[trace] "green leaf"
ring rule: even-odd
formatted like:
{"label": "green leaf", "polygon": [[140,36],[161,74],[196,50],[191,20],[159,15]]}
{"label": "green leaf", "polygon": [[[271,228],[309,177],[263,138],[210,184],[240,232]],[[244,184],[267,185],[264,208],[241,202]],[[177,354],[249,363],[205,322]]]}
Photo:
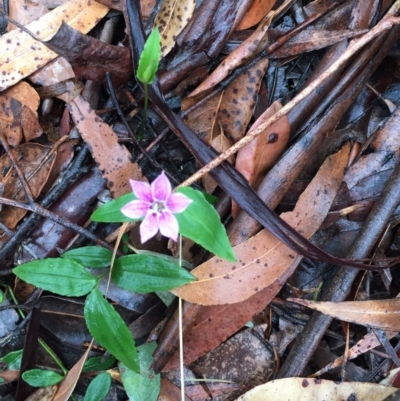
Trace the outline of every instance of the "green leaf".
{"label": "green leaf", "polygon": [[236,261],[234,253],[229,241],[225,228],[222,224],[219,216],[215,209],[209,204],[202,193],[189,187],[180,188],[176,191],[185,195],[194,201],[183,212],[175,215],[179,224],[179,230],[182,235],[192,240],[214,254],[230,261]]}
{"label": "green leaf", "polygon": [[120,258],[116,259],[112,273],[112,279],[116,284],[129,291],[145,293],[158,291],[162,291],[178,287],[194,280],[196,278],[184,269],[169,261],[155,256],[145,255],[128,255]]}
{"label": "green leaf", "polygon": [[104,399],[107,395],[109,391],[111,383],[111,375],[106,372],[102,372],[95,377],[90,383],[87,389],[84,397],[84,401],[100,401]]}
{"label": "green leaf", "polygon": [[129,193],[124,195],[119,198],[105,204],[99,207],[91,216],[91,220],[99,222],[105,222],[110,223],[117,222],[130,222],[135,220],[127,217],[120,212],[121,208],[129,202],[133,200],[137,199],[133,193]]}
{"label": "green leaf", "polygon": [[140,345],[138,349],[140,368],[140,373],[137,373],[131,370],[122,363],[119,366],[122,382],[130,401],[153,401],[157,400],[160,390],[160,374],[156,375],[153,371],[149,369],[152,362],[152,355],[157,345],[155,342]]}
{"label": "green leaf", "polygon": [[68,296],[80,296],[85,295],[91,291],[97,283],[97,278],[89,273],[83,266],[73,260],[56,258],[50,259],[38,260],[21,265],[13,269],[14,274],[26,282],[48,291],[61,295]]}
{"label": "green leaf", "polygon": [[140,57],[139,62],[137,74],[137,78],[142,82],[146,84],[151,84],[154,80],[156,73],[158,69],[159,62],[161,55],[161,40],[160,33],[158,28],[154,28],[146,41],[145,45]]}
{"label": "green leaf", "polygon": [[93,268],[102,268],[110,266],[112,256],[112,252],[105,248],[97,246],[88,246],[71,250],[64,253],[60,256],[64,259],[69,259],[81,264],[86,267]]}
{"label": "green leaf", "polygon": [[23,350],[16,350],[18,351],[13,351],[0,358],[0,362],[6,363],[8,371],[9,370],[20,370],[20,368],[22,357]]}
{"label": "green leaf", "polygon": [[84,373],[98,371],[110,369],[115,363],[116,362],[116,358],[112,355],[108,355],[107,357],[101,356],[93,357],[87,360],[84,365],[82,371]]}
{"label": "green leaf", "polygon": [[131,333],[119,314],[115,310],[104,298],[96,287],[88,296],[85,303],[84,313],[86,324],[90,332],[96,341],[127,366],[134,371],[139,372],[139,363],[136,348]]}
{"label": "green leaf", "polygon": [[27,382],[30,385],[34,387],[43,387],[55,385],[64,379],[65,377],[53,371],[49,370],[35,369],[25,371],[22,375],[23,380]]}

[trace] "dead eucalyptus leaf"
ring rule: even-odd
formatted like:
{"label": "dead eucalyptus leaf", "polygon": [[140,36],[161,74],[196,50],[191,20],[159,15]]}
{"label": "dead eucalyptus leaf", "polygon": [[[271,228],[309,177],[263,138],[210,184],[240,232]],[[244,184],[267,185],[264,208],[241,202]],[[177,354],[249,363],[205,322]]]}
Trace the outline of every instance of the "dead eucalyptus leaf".
{"label": "dead eucalyptus leaf", "polygon": [[[52,151],[52,148],[34,143],[25,143],[11,150],[30,187],[34,199],[40,194],[41,190],[46,183],[50,172],[54,162],[56,153]],[[0,182],[4,184],[4,197],[22,202],[26,202],[27,198],[19,179],[15,172],[7,153],[0,158],[0,170],[3,174],[0,178]],[[5,205],[4,204],[0,216],[0,221],[9,228],[14,228],[27,212],[26,210]]]}
{"label": "dead eucalyptus leaf", "polygon": [[[287,116],[284,116],[245,146],[239,150],[236,160],[236,169],[241,172],[248,181],[252,188],[257,188],[263,178],[269,169],[276,163],[286,147],[290,136],[290,125]],[[279,101],[276,101],[260,116],[250,129],[249,133],[256,129],[278,111],[280,110],[282,106]],[[237,204],[233,202],[232,210],[232,214],[235,218],[239,211]]]}
{"label": "dead eucalyptus leaf", "polygon": [[240,397],[235,401],[255,401],[278,400],[303,401],[340,401],[353,399],[359,401],[382,401],[387,397],[398,390],[396,387],[389,387],[377,384],[360,382],[336,382],[320,379],[298,378],[286,378],[284,379],[274,380],[270,382],[256,387]]}
{"label": "dead eucalyptus leaf", "polygon": [[247,12],[245,16],[237,28],[237,30],[244,30],[249,28],[255,25],[261,21],[264,17],[272,8],[276,2],[276,0],[254,0],[252,4]]}
{"label": "dead eucalyptus leaf", "polygon": [[145,179],[138,164],[131,161],[131,156],[125,147],[121,146],[118,142],[118,137],[109,126],[101,119],[84,99],[79,94],[68,106],[72,117],[84,141],[89,144],[92,155],[102,172],[103,176],[106,180],[108,189],[110,190],[114,198],[121,196],[131,191],[129,184],[129,179],[145,181]]}
{"label": "dead eucalyptus leaf", "polygon": [[192,16],[195,6],[195,0],[164,0],[161,9],[157,15],[153,25],[159,29],[161,36],[161,55],[164,57],[171,51],[175,44],[176,38],[178,35],[187,24]]}
{"label": "dead eucalyptus leaf", "polygon": [[[57,57],[56,53],[49,49],[43,44],[35,40],[28,34],[17,29],[7,33],[0,37],[0,47],[4,50],[0,56],[0,91],[2,91],[18,82],[32,73],[36,71],[52,60]],[[36,35],[42,40],[47,40],[51,38],[63,21],[67,23],[76,29],[84,33],[89,32],[108,11],[108,8],[92,0],[71,0],[26,25],[27,29]]]}
{"label": "dead eucalyptus leaf", "polygon": [[[25,25],[30,22],[40,17],[45,14],[49,11],[43,4],[35,2],[28,0],[14,0],[9,3],[9,16],[14,20],[18,22],[23,25]],[[15,29],[19,29],[14,24],[10,23],[8,25],[8,31]]]}
{"label": "dead eucalyptus leaf", "polygon": [[[289,268],[295,263],[299,263],[300,259],[296,257],[297,255],[268,231],[264,230],[251,238],[233,248],[238,262],[228,262],[217,257],[212,258],[190,272],[199,280],[172,291],[177,295],[189,302],[204,305],[214,305],[241,302],[270,285]],[[335,197],[343,176],[347,164],[350,148],[348,143],[337,153],[326,160],[315,177],[301,196],[294,210],[280,216],[306,238],[311,237],[321,225],[327,214]]]}
{"label": "dead eucalyptus leaf", "polygon": [[8,143],[12,146],[16,146],[20,144],[23,138],[22,134],[24,131],[26,142],[41,135],[43,131],[37,120],[37,116],[29,109],[13,98],[6,96],[0,95],[1,114],[0,115],[0,126],[4,133]]}
{"label": "dead eucalyptus leaf", "polygon": [[288,300],[305,306],[337,319],[353,323],[391,331],[400,331],[400,298],[384,300],[362,301],[336,302],[321,302],[311,301],[294,298]]}

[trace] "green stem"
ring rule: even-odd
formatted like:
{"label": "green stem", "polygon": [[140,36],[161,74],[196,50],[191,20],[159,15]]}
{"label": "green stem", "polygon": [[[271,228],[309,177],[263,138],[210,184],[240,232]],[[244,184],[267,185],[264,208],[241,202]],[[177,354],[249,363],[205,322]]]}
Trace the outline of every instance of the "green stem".
{"label": "green stem", "polygon": [[148,87],[147,83],[143,83],[144,87],[144,99],[143,118],[141,128],[140,138],[144,137],[145,129],[146,129],[147,119],[148,100]]}

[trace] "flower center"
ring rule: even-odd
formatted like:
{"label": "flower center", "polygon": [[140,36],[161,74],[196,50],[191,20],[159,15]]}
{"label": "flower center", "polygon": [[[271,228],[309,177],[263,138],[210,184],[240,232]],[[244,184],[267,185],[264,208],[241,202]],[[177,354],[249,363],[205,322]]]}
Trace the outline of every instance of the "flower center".
{"label": "flower center", "polygon": [[166,209],[166,206],[164,201],[160,201],[156,200],[158,201],[153,201],[151,208],[153,211],[157,212],[161,212]]}

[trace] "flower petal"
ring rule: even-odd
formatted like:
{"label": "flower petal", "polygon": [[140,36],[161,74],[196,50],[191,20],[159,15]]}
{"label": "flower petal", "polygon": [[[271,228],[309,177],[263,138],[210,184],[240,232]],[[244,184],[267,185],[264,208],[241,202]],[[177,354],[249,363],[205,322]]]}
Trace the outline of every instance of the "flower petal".
{"label": "flower petal", "polygon": [[179,227],[178,222],[174,215],[168,210],[164,210],[159,214],[158,219],[158,224],[160,231],[162,235],[171,239],[175,241],[176,242],[178,237]]}
{"label": "flower petal", "polygon": [[163,171],[151,184],[151,188],[153,200],[166,201],[167,201],[170,196],[172,191],[170,182],[167,177]]}
{"label": "flower petal", "polygon": [[128,217],[128,218],[137,219],[145,216],[150,208],[151,208],[151,203],[146,202],[142,200],[135,200],[128,203],[124,206],[121,209],[121,213]]}
{"label": "flower petal", "polygon": [[151,238],[156,235],[159,229],[158,222],[158,213],[156,212],[149,212],[143,221],[140,226],[140,231],[141,243],[145,242]]}
{"label": "flower petal", "polygon": [[132,188],[132,190],[135,196],[140,200],[148,202],[152,202],[153,199],[151,190],[151,186],[147,182],[141,181],[130,180],[129,181]]}
{"label": "flower petal", "polygon": [[169,198],[166,203],[167,208],[173,213],[180,213],[184,211],[189,205],[192,201],[192,200],[185,195],[180,193],[172,193],[172,194]]}

